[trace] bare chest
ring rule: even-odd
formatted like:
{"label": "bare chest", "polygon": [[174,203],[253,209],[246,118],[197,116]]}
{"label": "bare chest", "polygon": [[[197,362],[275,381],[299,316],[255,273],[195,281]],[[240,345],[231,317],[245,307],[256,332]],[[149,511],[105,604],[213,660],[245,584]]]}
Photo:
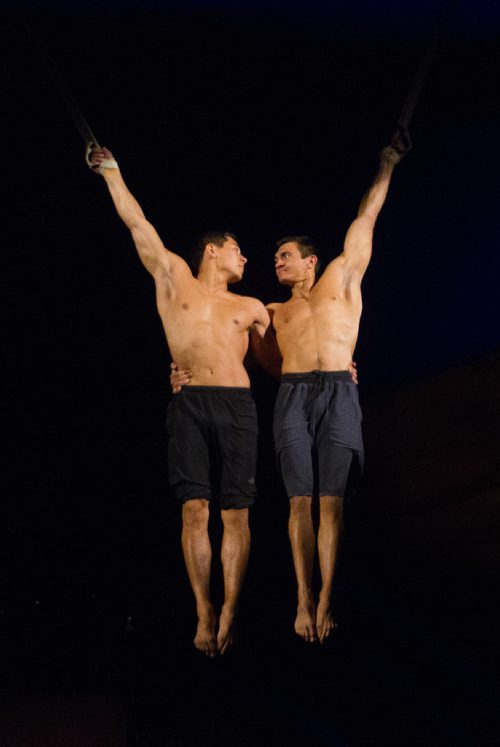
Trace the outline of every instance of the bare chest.
{"label": "bare chest", "polygon": [[243,332],[247,332],[253,321],[243,301],[230,294],[220,297],[212,297],[189,289],[185,292],[178,292],[175,299],[164,303],[157,303],[165,328],[169,331],[180,330],[184,332],[199,333],[204,331],[211,336],[215,333],[219,336],[231,337]]}
{"label": "bare chest", "polygon": [[323,295],[318,297],[314,297],[307,299],[294,299],[281,305],[274,315],[273,323],[277,333],[286,334],[292,331],[295,333],[319,322],[324,322],[333,323],[338,316],[345,313],[345,303],[335,295]]}

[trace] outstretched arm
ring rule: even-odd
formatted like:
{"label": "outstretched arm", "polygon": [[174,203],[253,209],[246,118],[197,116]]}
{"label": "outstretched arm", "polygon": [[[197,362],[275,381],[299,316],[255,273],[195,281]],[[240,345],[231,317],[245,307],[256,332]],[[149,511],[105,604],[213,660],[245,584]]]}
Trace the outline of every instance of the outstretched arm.
{"label": "outstretched arm", "polygon": [[170,274],[176,265],[182,266],[189,272],[187,265],[180,257],[166,249],[156,231],[146,218],[139,204],[127,187],[116,162],[108,148],[93,149],[90,160],[93,168],[104,177],[118,215],[130,231],[142,263],[155,278],[159,274]]}
{"label": "outstretched arm", "polygon": [[349,228],[344,244],[343,255],[347,268],[361,279],[365,272],[371,257],[374,226],[386,199],[394,168],[410,147],[408,138],[406,133],[398,133],[393,139],[390,146],[386,147],[381,151],[378,171],[371,186],[362,199],[357,216]]}

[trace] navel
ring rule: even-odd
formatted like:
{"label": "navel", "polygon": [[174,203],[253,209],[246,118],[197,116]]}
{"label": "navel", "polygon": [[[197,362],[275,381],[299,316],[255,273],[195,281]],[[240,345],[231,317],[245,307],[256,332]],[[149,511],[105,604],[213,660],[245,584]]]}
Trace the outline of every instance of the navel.
{"label": "navel", "polygon": [[240,323],[238,319],[233,319],[233,323],[237,325]]}
{"label": "navel", "polygon": [[183,309],[185,310],[189,309],[189,305],[187,303],[183,303],[182,306]]}

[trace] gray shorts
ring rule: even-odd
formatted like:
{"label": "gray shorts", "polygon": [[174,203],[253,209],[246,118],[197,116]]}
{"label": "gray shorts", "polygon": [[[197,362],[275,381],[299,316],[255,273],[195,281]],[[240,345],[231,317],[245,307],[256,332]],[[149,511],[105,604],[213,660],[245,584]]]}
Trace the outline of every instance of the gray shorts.
{"label": "gray shorts", "polygon": [[258,429],[256,411],[251,391],[247,388],[206,386],[186,386],[171,399],[167,413],[169,481],[176,497],[182,503],[193,498],[210,500],[215,496],[219,498],[221,509],[244,508],[253,505],[255,493],[255,476]]}
{"label": "gray shorts", "polygon": [[364,452],[361,425],[362,419],[357,387],[348,371],[331,372],[314,371],[303,373],[283,374],[275,406],[273,429],[278,465],[289,497],[304,495],[334,495],[343,497],[354,492],[362,472]]}

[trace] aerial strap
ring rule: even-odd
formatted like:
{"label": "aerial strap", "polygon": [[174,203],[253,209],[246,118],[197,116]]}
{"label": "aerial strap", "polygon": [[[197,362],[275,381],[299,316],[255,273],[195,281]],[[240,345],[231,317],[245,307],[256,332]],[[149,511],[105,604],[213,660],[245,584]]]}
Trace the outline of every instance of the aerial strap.
{"label": "aerial strap", "polygon": [[444,2],[437,18],[425,49],[420,59],[419,64],[397,122],[397,126],[393,136],[393,142],[402,139],[406,145],[406,149],[411,148],[408,132],[408,127],[421,94],[429,73],[443,30],[450,6],[450,2]]}
{"label": "aerial strap", "polygon": [[85,159],[88,166],[94,170],[90,160],[91,151],[95,148],[100,148],[98,141],[82,112],[63,75],[60,70],[47,51],[40,34],[24,11],[20,16],[22,24],[30,36],[47,72],[59,94],[65,106],[77,129],[85,143],[86,148],[85,153]]}

